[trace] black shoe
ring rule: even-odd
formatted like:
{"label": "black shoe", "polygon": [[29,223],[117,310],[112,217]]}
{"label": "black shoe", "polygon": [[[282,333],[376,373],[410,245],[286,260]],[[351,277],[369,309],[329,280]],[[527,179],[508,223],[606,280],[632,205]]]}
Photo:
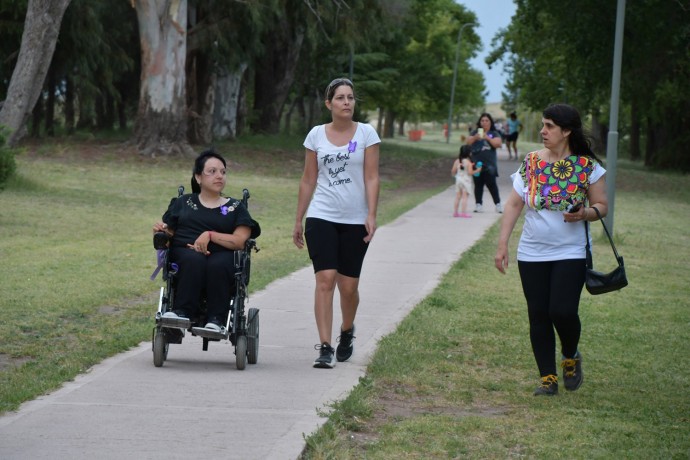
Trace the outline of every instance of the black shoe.
{"label": "black shoe", "polygon": [[315,360],[313,366],[316,368],[334,368],[336,363],[334,355],[334,350],[329,343],[325,342],[324,343],[315,345],[315,349],[320,351],[319,357]]}
{"label": "black shoe", "polygon": [[561,367],[563,368],[563,379],[566,390],[571,391],[577,390],[581,385],[583,381],[583,374],[581,366],[582,362],[582,357],[578,351],[575,356],[571,359],[564,358],[561,363]]}
{"label": "black shoe", "polygon": [[337,339],[339,343],[336,349],[336,358],[338,362],[343,362],[349,359],[353,353],[353,343],[355,328],[354,323],[352,328],[346,331],[341,330],[341,334]]}
{"label": "black shoe", "polygon": [[547,396],[553,396],[558,394],[558,380],[556,375],[548,375],[541,378],[541,383],[534,392],[534,396],[538,396],[542,395]]}

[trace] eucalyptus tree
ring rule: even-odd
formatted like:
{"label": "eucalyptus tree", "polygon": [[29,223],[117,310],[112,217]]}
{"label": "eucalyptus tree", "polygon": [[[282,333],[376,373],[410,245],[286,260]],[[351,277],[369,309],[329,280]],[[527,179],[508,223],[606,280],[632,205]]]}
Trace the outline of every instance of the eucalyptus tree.
{"label": "eucalyptus tree", "polygon": [[27,10],[21,44],[16,64],[9,85],[6,98],[0,110],[0,124],[10,131],[7,142],[10,146],[15,145],[25,133],[25,125],[39,96],[53,56],[62,18],[71,0],[29,0]]}
{"label": "eucalyptus tree", "polygon": [[134,136],[137,147],[142,154],[154,156],[175,154],[192,155],[193,151],[187,139],[187,123],[185,75],[188,8],[187,0],[177,0],[173,2],[166,0],[132,0],[137,15],[141,48],[141,71],[139,101]]}
{"label": "eucalyptus tree", "polygon": [[240,91],[243,78],[251,60],[261,50],[260,33],[264,23],[263,16],[270,9],[266,2],[251,1],[196,0],[190,3],[187,51],[187,100],[191,115],[189,127],[189,138],[191,142],[207,144],[215,140],[230,139],[236,137],[238,114],[240,107]]}

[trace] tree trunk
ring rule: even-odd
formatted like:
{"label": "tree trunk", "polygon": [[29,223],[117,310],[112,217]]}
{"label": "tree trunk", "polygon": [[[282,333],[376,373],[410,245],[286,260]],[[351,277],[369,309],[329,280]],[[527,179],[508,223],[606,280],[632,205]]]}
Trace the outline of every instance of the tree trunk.
{"label": "tree trunk", "polygon": [[135,0],[141,43],[141,69],[139,105],[135,127],[135,141],[141,154],[154,156],[178,154],[193,155],[193,151],[187,140],[187,129],[185,87],[186,35],[187,23],[187,0]]}
{"label": "tree trunk", "polygon": [[638,161],[641,157],[640,142],[640,131],[641,133],[638,106],[635,100],[631,100],[631,105],[630,135],[630,159],[634,161]]}
{"label": "tree trunk", "polygon": [[14,146],[25,134],[25,125],[41,92],[46,75],[51,62],[64,13],[71,0],[29,0],[20,49],[17,63],[14,69],[7,93],[7,97],[0,111],[0,125],[4,125],[9,131],[7,138],[7,145]]}
{"label": "tree trunk", "polygon": [[250,124],[253,131],[274,134],[279,132],[281,114],[289,91],[294,81],[294,76],[304,37],[303,27],[297,24],[290,24],[287,19],[283,18],[276,27],[263,37],[263,41],[266,45],[265,53],[257,60],[255,74],[254,109],[258,118]]}
{"label": "tree trunk", "polygon": [[232,71],[222,67],[218,71],[218,76],[215,85],[215,99],[213,111],[213,138],[216,140],[231,140],[236,138],[240,90],[243,77],[247,67],[247,64],[242,64],[239,69]]}
{"label": "tree trunk", "polygon": [[215,91],[216,74],[209,56],[200,49],[187,56],[187,104],[189,108],[188,129],[188,139],[190,143],[195,144],[210,145],[213,141],[212,128]]}
{"label": "tree trunk", "polygon": [[376,130],[378,133],[382,133],[383,131],[384,111],[382,107],[378,107],[378,113],[377,126]]}
{"label": "tree trunk", "polygon": [[64,110],[65,120],[65,127],[66,133],[70,135],[74,133],[75,129],[75,114],[74,87],[72,78],[69,75],[65,77],[65,106]]}
{"label": "tree trunk", "polygon": [[56,100],[55,96],[57,88],[54,68],[50,68],[46,80],[47,93],[45,111],[45,132],[47,137],[55,137],[55,129],[54,125],[55,121],[55,106]]}
{"label": "tree trunk", "polygon": [[395,116],[396,116],[395,112],[391,109],[386,109],[385,114],[386,114],[384,124],[383,138],[394,138]]}

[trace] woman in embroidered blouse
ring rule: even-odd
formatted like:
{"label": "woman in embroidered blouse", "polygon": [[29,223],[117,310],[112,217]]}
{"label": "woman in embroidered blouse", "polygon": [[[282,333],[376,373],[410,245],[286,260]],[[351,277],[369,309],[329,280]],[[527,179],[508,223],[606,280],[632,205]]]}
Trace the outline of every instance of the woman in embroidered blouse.
{"label": "woman in embroidered blouse", "polygon": [[[318,368],[333,368],[336,361],[346,361],[353,354],[354,322],[359,302],[358,284],[364,257],[376,229],[376,219],[379,191],[379,150],[380,138],[371,125],[353,121],[355,105],[354,85],[349,79],[339,78],[332,81],[326,89],[325,104],[331,114],[332,122],[312,128],[305,139],[305,166],[299,189],[295,224],[293,231],[293,242],[299,249],[303,248],[305,237],[316,280],[314,309],[319,338],[316,348],[320,353],[313,365]],[[333,314],[333,298],[336,285],[339,291],[342,320],[337,351],[331,345]],[[304,228],[302,222],[306,212],[306,220]]]}
{"label": "woman in embroidered blouse", "polygon": [[[513,176],[513,190],[505,205],[495,260],[496,268],[503,273],[508,266],[508,242],[517,220],[523,209],[527,205],[523,229],[517,252],[518,267],[527,304],[532,348],[541,378],[541,383],[535,391],[534,395],[554,395],[558,393],[558,380],[554,353],[556,345],[554,329],[560,338],[564,387],[571,392],[578,389],[583,380],[582,357],[578,349],[581,327],[578,311],[580,298],[585,278],[585,231],[583,221],[597,221],[597,216],[592,207],[597,207],[602,216],[606,216],[608,210],[605,180],[605,170],[592,150],[590,141],[584,133],[580,116],[576,109],[566,104],[552,104],[543,111],[541,132],[544,148],[528,154],[518,170]],[[583,205],[575,211],[570,210],[579,203]]]}
{"label": "woman in embroidered blouse", "polygon": [[166,232],[171,237],[169,260],[178,265],[175,310],[164,315],[164,320],[178,322],[185,328],[198,314],[202,292],[206,293],[207,317],[205,328],[218,332],[225,323],[232,295],[231,288],[234,277],[234,251],[243,248],[255,224],[244,205],[240,201],[221,195],[226,183],[226,160],[211,149],[201,153],[195,160],[191,184],[193,193],[183,195],[172,200],[161,221],[153,225],[153,232]]}

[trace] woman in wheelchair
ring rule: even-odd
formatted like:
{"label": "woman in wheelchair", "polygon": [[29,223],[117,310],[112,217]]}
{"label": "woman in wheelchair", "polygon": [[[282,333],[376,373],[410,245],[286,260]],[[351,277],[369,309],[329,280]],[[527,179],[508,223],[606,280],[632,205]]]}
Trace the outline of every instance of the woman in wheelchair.
{"label": "woman in wheelchair", "polygon": [[172,200],[161,221],[153,225],[153,233],[163,232],[168,235],[169,261],[177,264],[176,297],[173,311],[166,312],[162,317],[168,322],[177,322],[182,327],[187,327],[197,318],[202,298],[206,298],[206,321],[205,328],[218,333],[224,325],[233,293],[234,279],[234,250],[243,250],[255,223],[241,201],[222,196],[222,192],[226,184],[226,162],[224,158],[212,150],[206,150],[195,159],[191,184],[193,193],[182,195]]}

